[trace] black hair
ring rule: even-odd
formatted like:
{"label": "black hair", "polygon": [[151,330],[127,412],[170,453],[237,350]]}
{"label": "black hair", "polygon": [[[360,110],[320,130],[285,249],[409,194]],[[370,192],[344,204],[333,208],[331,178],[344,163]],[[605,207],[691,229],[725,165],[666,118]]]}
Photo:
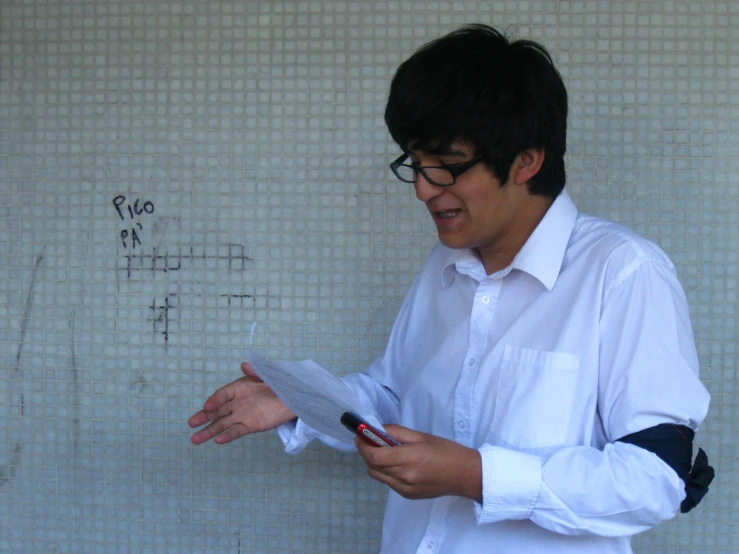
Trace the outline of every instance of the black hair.
{"label": "black hair", "polygon": [[567,93],[562,79],[546,49],[538,43],[527,40],[511,41],[495,29],[480,23],[463,27],[423,46],[400,65],[392,81],[385,113],[385,121],[393,139],[405,151],[412,148],[431,152],[443,152],[455,141],[460,140],[472,143],[494,175],[503,183],[507,181],[510,169],[517,155],[527,149],[535,148],[544,150],[544,160],[540,171],[529,180],[530,193],[555,198],[563,190],[566,180],[564,158],[566,147]]}

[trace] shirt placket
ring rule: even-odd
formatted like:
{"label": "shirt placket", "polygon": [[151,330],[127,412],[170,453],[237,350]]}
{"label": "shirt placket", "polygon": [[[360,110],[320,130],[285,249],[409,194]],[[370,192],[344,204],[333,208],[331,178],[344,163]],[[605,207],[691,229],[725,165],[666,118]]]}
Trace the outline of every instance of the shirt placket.
{"label": "shirt placket", "polygon": [[474,385],[478,367],[487,346],[488,332],[495,313],[502,281],[498,279],[486,279],[478,285],[474,299],[471,313],[468,345],[458,383],[455,391],[454,412],[454,435],[455,441],[469,447],[473,447],[472,441],[475,421],[473,411]]}
{"label": "shirt placket", "polygon": [[434,499],[432,504],[431,511],[427,528],[423,538],[415,554],[436,554],[439,550],[444,539],[446,514],[451,497],[445,496]]}
{"label": "shirt placket", "polygon": [[[474,421],[472,412],[474,384],[478,366],[487,345],[488,331],[494,316],[501,286],[503,280],[488,278],[479,283],[475,294],[471,311],[468,347],[464,359],[456,389],[453,414],[454,440],[463,445],[472,447]],[[416,554],[430,554],[438,552],[443,540],[445,520],[450,497],[441,497],[434,500],[425,534]]]}

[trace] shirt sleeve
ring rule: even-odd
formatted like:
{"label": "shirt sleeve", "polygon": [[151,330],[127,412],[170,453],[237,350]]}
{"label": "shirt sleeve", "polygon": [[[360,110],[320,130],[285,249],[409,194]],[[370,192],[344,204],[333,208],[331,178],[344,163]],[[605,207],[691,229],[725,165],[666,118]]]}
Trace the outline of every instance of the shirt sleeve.
{"label": "shirt sleeve", "polygon": [[632,263],[620,272],[604,295],[600,324],[600,351],[598,415],[606,443],[602,449],[589,446],[575,446],[563,448],[546,457],[485,445],[479,449],[483,466],[483,502],[474,506],[479,524],[512,519],[529,519],[543,528],[566,535],[626,536],[641,532],[675,516],[685,495],[684,484],[675,471],[651,452],[636,446],[616,441],[625,435],[663,423],[676,423],[696,430],[708,411],[709,394],[698,378],[698,364],[685,296],[669,264],[646,258]]}

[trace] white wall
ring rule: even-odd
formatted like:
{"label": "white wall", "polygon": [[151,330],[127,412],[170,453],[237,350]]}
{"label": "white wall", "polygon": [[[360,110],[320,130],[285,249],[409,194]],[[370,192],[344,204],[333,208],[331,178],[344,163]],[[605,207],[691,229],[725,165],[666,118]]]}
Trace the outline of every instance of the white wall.
{"label": "white wall", "polygon": [[[698,510],[635,540],[640,553],[729,552],[739,547],[736,369],[739,205],[739,3],[732,1],[565,1],[419,2],[391,1],[0,0],[0,419],[0,552],[376,552],[384,499],[384,489],[368,479],[356,459],[315,446],[295,459],[284,455],[274,435],[256,436],[225,447],[191,447],[186,419],[214,389],[238,376],[250,322],[259,321],[256,349],[272,359],[312,358],[339,374],[361,369],[380,353],[402,295],[435,238],[424,209],[386,167],[397,153],[382,123],[387,86],[396,66],[419,45],[467,22],[485,22],[547,45],[571,92],[568,189],[583,211],[620,221],[659,243],[674,260],[690,300],[704,380],[714,396],[711,411],[698,436],[720,477]],[[136,201],[142,213],[132,218],[125,205]],[[120,216],[113,201],[125,195]]]}

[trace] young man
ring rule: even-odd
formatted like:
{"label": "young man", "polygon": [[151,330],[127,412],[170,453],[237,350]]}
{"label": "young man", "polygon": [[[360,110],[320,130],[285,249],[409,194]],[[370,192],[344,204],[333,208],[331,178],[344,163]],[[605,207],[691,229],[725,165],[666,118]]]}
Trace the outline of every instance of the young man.
{"label": "young man", "polygon": [[[579,213],[563,189],[567,107],[566,89],[545,48],[530,41],[510,42],[491,27],[468,26],[426,45],[400,66],[392,82],[385,118],[391,134],[404,153],[390,167],[401,180],[411,183],[435,222],[441,244],[434,247],[402,304],[383,356],[362,373],[344,377],[357,394],[376,409],[402,447],[376,448],[355,442],[371,476],[390,487],[383,531],[382,552],[608,553],[631,553],[630,537],[694,506],[704,493],[712,471],[701,457],[691,475],[692,434],[706,415],[710,397],[698,379],[698,366],[686,300],[669,259],[657,246],[622,227]],[[219,445],[244,435],[277,427],[289,453],[301,450],[317,433],[300,422],[244,363],[245,377],[217,391],[189,421],[192,428],[211,422],[191,439],[197,445],[215,436]],[[324,442],[345,450],[346,446],[323,437]]]}

